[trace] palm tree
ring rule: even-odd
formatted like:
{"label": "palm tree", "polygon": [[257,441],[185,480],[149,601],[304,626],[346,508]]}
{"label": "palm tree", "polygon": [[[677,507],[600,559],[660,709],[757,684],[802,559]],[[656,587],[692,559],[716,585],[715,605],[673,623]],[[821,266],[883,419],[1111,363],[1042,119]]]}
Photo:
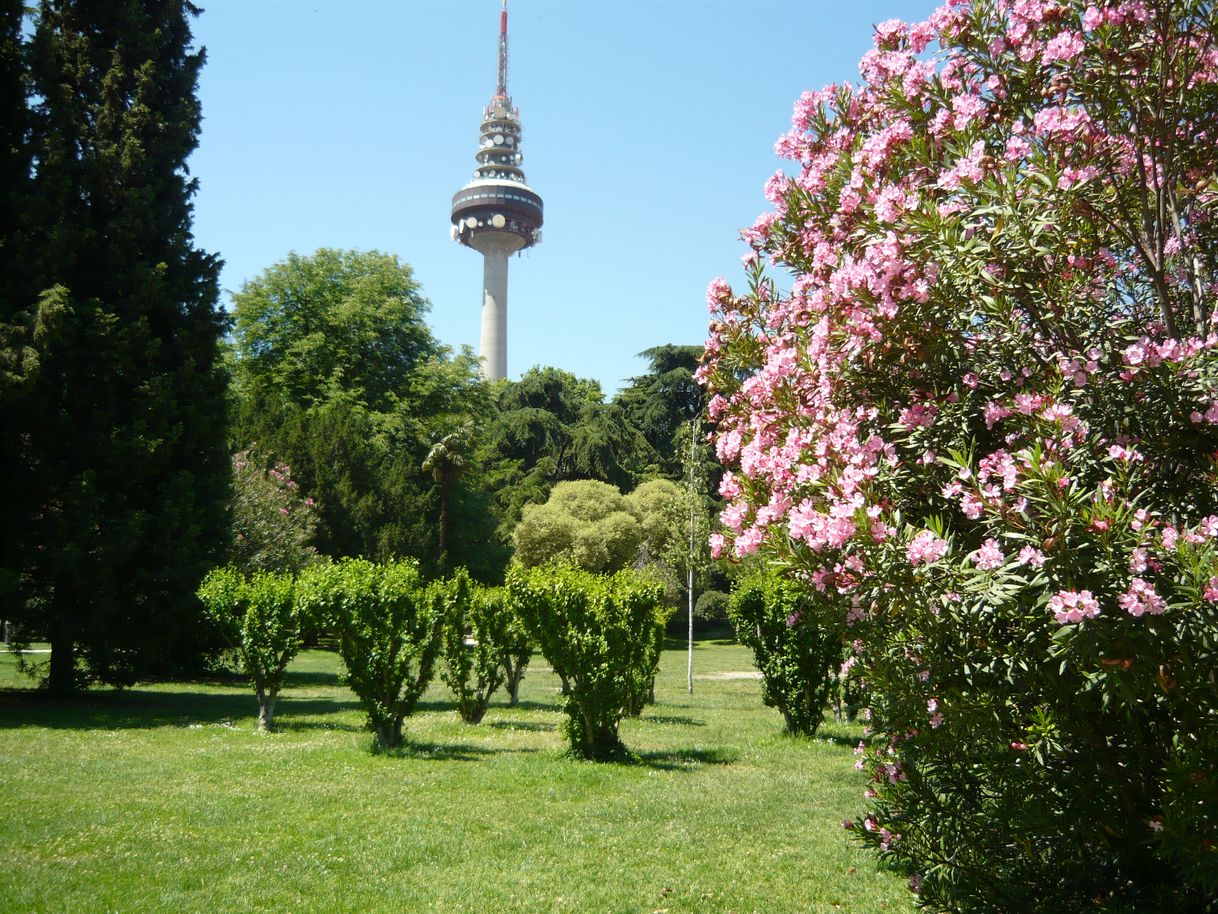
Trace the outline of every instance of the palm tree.
{"label": "palm tree", "polygon": [[447,564],[448,518],[448,506],[451,487],[464,470],[467,464],[464,452],[472,432],[472,423],[466,422],[454,432],[446,435],[434,444],[422,464],[422,470],[431,473],[440,490],[439,542],[441,567],[445,568]]}

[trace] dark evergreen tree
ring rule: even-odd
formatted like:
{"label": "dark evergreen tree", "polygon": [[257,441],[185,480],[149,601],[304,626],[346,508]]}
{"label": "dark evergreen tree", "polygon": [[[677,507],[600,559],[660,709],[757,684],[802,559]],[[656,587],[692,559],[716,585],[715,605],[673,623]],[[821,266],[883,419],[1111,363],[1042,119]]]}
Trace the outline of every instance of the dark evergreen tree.
{"label": "dark evergreen tree", "polygon": [[[0,479],[16,480],[24,386],[33,370],[35,357],[28,314],[23,313],[32,301],[21,223],[27,200],[29,179],[28,114],[22,31],[24,0],[0,0]],[[0,504],[0,620],[14,617],[12,601],[16,599],[16,537],[22,527],[21,492],[9,491]]]}
{"label": "dark evergreen tree", "polygon": [[647,444],[618,405],[605,402],[599,383],[556,368],[537,366],[526,372],[518,382],[501,382],[497,388],[491,416],[482,424],[485,430],[481,446],[476,449],[471,477],[481,481],[483,490],[493,495],[499,543],[508,544],[525,505],[544,503],[556,482],[589,479],[604,481],[622,490],[634,488],[647,451]]}
{"label": "dark evergreen tree", "polygon": [[41,294],[22,308],[38,369],[23,391],[25,424],[12,488],[24,495],[21,537],[13,546],[23,599],[14,614],[52,644],[49,686],[67,692],[87,677],[120,684],[197,655],[204,624],[193,591],[225,547],[230,466],[225,441],[225,376],[218,351],[226,320],[217,306],[218,258],[195,249],[191,233],[193,182],[185,165],[198,140],[200,112],[195,92],[204,52],[191,50],[190,18],[199,10],[181,0],[43,0],[36,14],[28,55],[33,166],[28,255]]}
{"label": "dark evergreen tree", "polygon": [[649,371],[631,380],[615,399],[615,403],[645,438],[650,450],[648,463],[662,476],[675,479],[680,478],[684,456],[688,449],[688,436],[682,441],[674,440],[683,427],[687,432],[689,421],[703,415],[705,408],[705,393],[694,377],[702,352],[702,346],[666,344],[651,348],[638,354],[649,361]]}

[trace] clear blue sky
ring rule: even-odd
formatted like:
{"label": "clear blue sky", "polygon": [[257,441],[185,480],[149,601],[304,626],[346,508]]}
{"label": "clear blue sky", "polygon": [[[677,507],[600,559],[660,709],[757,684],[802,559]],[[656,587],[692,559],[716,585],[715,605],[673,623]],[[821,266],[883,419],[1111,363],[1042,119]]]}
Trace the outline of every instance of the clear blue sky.
{"label": "clear blue sky", "polygon": [[[871,25],[888,18],[925,19],[935,0],[745,0],[509,0],[511,59],[508,90],[522,113],[524,172],[547,207],[543,242],[510,262],[508,376],[545,363],[600,381],[608,396],[645,367],[636,353],[661,343],[701,343],[706,335],[705,287],[717,274],[737,283],[744,246],[737,233],[767,208],[761,187],[781,164],[772,151],[802,90],[858,78],[857,61],[871,43]],[[443,343],[478,347],[482,258],[449,239],[450,196],[471,178],[481,112],[496,87],[498,0],[198,0],[205,7],[193,30],[209,56],[199,86],[205,121],[191,169],[202,185],[196,200],[195,236],[200,246],[223,256],[222,288],[231,292],[291,251],[307,254],[322,246],[391,252],[411,265],[432,307],[428,322]]]}

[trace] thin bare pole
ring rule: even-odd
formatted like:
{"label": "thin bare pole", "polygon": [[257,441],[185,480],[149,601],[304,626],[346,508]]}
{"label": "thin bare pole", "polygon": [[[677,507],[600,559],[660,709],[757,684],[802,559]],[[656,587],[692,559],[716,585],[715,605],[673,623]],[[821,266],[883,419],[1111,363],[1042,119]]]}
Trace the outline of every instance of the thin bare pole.
{"label": "thin bare pole", "polygon": [[693,695],[693,630],[694,608],[694,567],[695,545],[695,498],[694,479],[695,445],[696,423],[691,418],[691,431],[689,484],[690,520],[689,553],[687,571],[688,615],[688,693]]}

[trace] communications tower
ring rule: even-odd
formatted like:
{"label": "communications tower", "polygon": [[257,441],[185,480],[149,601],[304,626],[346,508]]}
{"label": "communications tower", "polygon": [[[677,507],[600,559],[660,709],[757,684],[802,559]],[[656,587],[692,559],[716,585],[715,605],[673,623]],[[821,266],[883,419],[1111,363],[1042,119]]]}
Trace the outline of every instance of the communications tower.
{"label": "communications tower", "polygon": [[527,185],[522,167],[520,111],[513,106],[507,90],[508,43],[507,38],[507,0],[503,0],[500,22],[497,91],[484,110],[473,180],[453,196],[451,215],[453,239],[483,254],[483,297],[480,351],[483,377],[493,380],[506,377],[507,295],[508,257],[541,241],[544,205],[540,196]]}

